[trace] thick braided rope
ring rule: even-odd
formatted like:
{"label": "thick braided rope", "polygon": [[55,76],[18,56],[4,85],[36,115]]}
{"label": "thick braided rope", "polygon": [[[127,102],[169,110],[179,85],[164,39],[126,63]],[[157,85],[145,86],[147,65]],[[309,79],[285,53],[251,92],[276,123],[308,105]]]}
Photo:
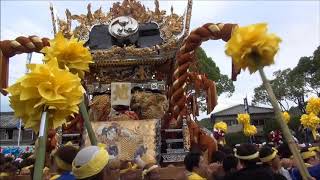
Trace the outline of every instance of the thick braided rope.
{"label": "thick braided rope", "polygon": [[216,86],[215,82],[209,79],[208,78],[206,74],[199,74],[195,72],[191,72],[189,73],[188,74],[189,82],[187,83],[194,83],[195,91],[196,91],[196,95],[199,95],[199,91],[200,89],[205,90],[206,93],[207,91],[207,100],[206,98],[207,104],[207,113],[209,114],[214,108],[217,104],[217,97]]}
{"label": "thick braided rope", "polygon": [[1,67],[0,80],[1,81],[0,85],[0,89],[2,94],[6,94],[6,92],[2,90],[8,86],[9,61],[9,58],[17,54],[26,53],[36,52],[40,52],[43,47],[48,46],[49,46],[49,39],[47,38],[42,38],[42,39],[36,36],[32,36],[26,37],[21,36],[13,40],[8,40],[0,41],[0,63]]}
{"label": "thick braided rope", "polygon": [[[216,24],[208,23],[197,29],[191,32],[184,42],[182,46],[177,53],[175,66],[176,68],[173,74],[172,84],[169,95],[170,95],[170,110],[172,113],[174,119],[179,119],[178,116],[182,117],[186,111],[186,96],[185,89],[187,81],[189,75],[188,70],[191,64],[194,59],[196,47],[197,48],[200,46],[202,42],[211,39],[215,40],[220,39],[227,41],[230,39],[232,31],[238,25],[234,24],[224,24],[220,23]],[[204,80],[207,85],[207,90],[210,86],[212,92],[212,88],[214,85],[208,81]],[[211,103],[212,106],[215,103]],[[214,107],[208,107],[211,109]]]}

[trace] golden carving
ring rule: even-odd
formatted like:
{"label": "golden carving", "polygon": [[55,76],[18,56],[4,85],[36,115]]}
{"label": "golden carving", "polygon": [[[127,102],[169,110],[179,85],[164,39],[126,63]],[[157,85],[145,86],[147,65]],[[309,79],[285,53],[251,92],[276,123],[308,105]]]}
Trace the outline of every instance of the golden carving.
{"label": "golden carving", "polygon": [[147,75],[145,71],[143,66],[139,66],[138,73],[137,71],[137,75],[139,79],[140,80],[146,80],[147,79]]}
{"label": "golden carving", "polygon": [[[67,38],[74,36],[86,42],[89,38],[89,33],[93,25],[104,24],[108,24],[115,18],[122,16],[129,16],[141,23],[156,22],[159,26],[160,30],[160,34],[164,41],[157,46],[144,48],[137,48],[134,46],[128,46],[122,47],[114,46],[109,49],[101,50],[92,50],[91,52],[95,63],[91,64],[90,67],[109,66],[121,66],[136,65],[157,64],[161,64],[173,59],[185,35],[188,23],[188,19],[190,14],[189,12],[191,8],[191,4],[188,2],[187,13],[182,16],[175,14],[172,6],[169,14],[159,8],[160,5],[158,0],[155,0],[155,9],[151,10],[143,5],[137,0],[123,0],[123,3],[118,2],[114,3],[108,12],[104,12],[101,7],[93,12],[91,9],[91,4],[88,4],[86,14],[72,14],[67,8],[65,12],[66,16],[66,20],[58,19],[58,28]],[[76,21],[77,26],[70,26]],[[186,16],[186,25],[184,25],[184,19]]]}
{"label": "golden carving", "polygon": [[[178,49],[179,43],[176,39],[170,39],[166,44],[158,45],[153,47],[141,48],[136,48],[133,46],[129,46],[121,48],[122,47],[114,46],[108,50],[95,50],[91,51],[93,59],[95,60],[95,63],[89,66],[96,66],[117,65],[121,65],[144,64],[161,64],[165,62],[169,59],[173,59],[175,55],[176,50]],[[162,50],[162,53],[159,54],[158,50]],[[137,60],[131,58],[133,57],[138,58]]]}
{"label": "golden carving", "polygon": [[[67,21],[59,19],[58,22],[59,30],[63,32],[66,37],[73,35],[83,40],[87,40],[89,32],[92,26],[98,24],[109,24],[111,20],[120,16],[130,16],[136,20],[140,23],[155,22],[160,26],[160,31],[163,38],[167,40],[178,34],[182,32],[183,28],[183,22],[184,18],[174,13],[172,7],[170,15],[166,15],[166,11],[159,9],[159,1],[155,0],[155,10],[153,11],[147,8],[138,1],[136,0],[124,0],[122,3],[118,2],[114,3],[109,12],[104,14],[101,7],[92,13],[91,8],[91,4],[88,4],[87,9],[87,14],[79,14],[81,15],[72,14],[67,8],[66,15]],[[80,24],[72,31],[71,26],[72,21],[76,21]]]}

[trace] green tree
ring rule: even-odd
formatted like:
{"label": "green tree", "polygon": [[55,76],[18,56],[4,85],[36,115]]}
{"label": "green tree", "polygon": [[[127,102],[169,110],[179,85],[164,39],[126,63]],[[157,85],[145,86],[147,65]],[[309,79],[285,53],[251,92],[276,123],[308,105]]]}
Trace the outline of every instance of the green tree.
{"label": "green tree", "polygon": [[[201,47],[196,50],[196,57],[197,59],[196,64],[191,65],[191,71],[195,71],[201,73],[207,74],[208,78],[208,79],[212,80],[216,82],[217,92],[218,97],[221,93],[226,93],[227,96],[231,96],[235,89],[233,82],[228,76],[220,73],[220,69],[216,65],[212,58],[207,56],[204,50]],[[199,106],[201,111],[206,111],[205,94],[201,93],[199,98],[198,101]]]}
{"label": "green tree", "polygon": [[[301,57],[296,67],[292,69],[279,70],[274,73],[275,78],[272,80],[270,82],[273,89],[276,97],[282,110],[288,110],[290,102],[294,103],[297,106],[301,113],[305,113],[305,97],[312,95],[316,95],[320,98],[320,46],[314,51],[313,56],[307,57]],[[266,104],[270,105],[270,101],[266,91],[262,85],[254,89],[254,95],[253,104]]]}
{"label": "green tree", "polygon": [[225,136],[225,138],[226,142],[229,146],[234,147],[234,145],[244,143],[248,143],[249,141],[249,137],[246,136],[242,133],[244,132],[237,132],[235,133],[227,133]]}
{"label": "green tree", "polygon": [[263,126],[264,135],[267,137],[270,132],[276,130],[276,129],[280,129],[280,126],[275,119],[269,119],[265,121],[264,128]]}
{"label": "green tree", "polygon": [[314,51],[313,56],[307,57],[301,57],[299,61],[297,66],[292,70],[292,73],[296,74],[297,76],[302,77],[304,77],[300,79],[300,84],[304,85],[303,86],[303,89],[305,93],[309,93],[317,96],[320,97],[320,46]]}
{"label": "green tree", "polygon": [[205,118],[199,121],[198,122],[199,126],[200,124],[201,126],[206,128],[211,131],[213,130],[213,125],[210,118]]}
{"label": "green tree", "polygon": [[196,50],[197,65],[192,68],[192,71],[198,71],[198,72],[207,74],[209,79],[215,81],[217,84],[217,91],[218,95],[223,94],[221,93],[226,93],[230,96],[234,92],[235,88],[233,83],[231,79],[226,75],[221,74],[220,71],[219,66],[218,68],[212,58],[207,56],[204,50],[201,47]]}
{"label": "green tree", "polygon": [[[275,79],[271,80],[270,83],[272,87],[279,104],[282,110],[288,110],[290,106],[289,105],[290,98],[289,97],[289,92],[291,89],[290,84],[288,80],[288,76],[291,71],[291,69],[286,69],[282,71],[280,69],[272,74],[275,76]],[[252,103],[255,104],[264,104],[271,105],[271,103],[268,95],[263,85],[260,85],[260,86],[254,89],[254,97]]]}

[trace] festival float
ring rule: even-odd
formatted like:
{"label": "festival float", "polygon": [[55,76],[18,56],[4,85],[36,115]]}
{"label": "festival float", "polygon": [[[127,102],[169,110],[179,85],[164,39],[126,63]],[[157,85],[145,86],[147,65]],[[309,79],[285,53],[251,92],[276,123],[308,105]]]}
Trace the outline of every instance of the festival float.
{"label": "festival float", "polygon": [[[54,32],[60,31],[66,39],[74,37],[84,42],[84,46],[89,48],[93,61],[88,72],[84,74],[82,84],[86,91],[85,100],[94,132],[99,142],[107,143],[110,154],[123,160],[130,160],[139,153],[148,162],[182,162],[185,154],[193,143],[200,144],[204,151],[208,150],[209,158],[216,149],[215,141],[208,132],[204,131],[192,120],[198,113],[197,98],[201,89],[207,93],[208,114],[212,111],[217,102],[215,82],[207,79],[206,75],[187,71],[197,61],[193,51],[205,40],[209,38],[229,40],[234,24],[208,24],[192,32],[188,37],[192,7],[192,1],[188,1],[185,13],[181,16],[174,13],[173,6],[169,14],[159,8],[159,2],[155,0],[155,11],[147,10],[139,1],[126,1],[114,3],[109,12],[104,13],[101,8],[92,13],[90,3],[87,8],[87,14],[75,15],[70,10],[66,9],[66,20],[56,18],[52,10],[53,26]],[[40,39],[34,35],[29,37],[20,37],[12,41],[2,41],[2,47],[3,57],[7,58],[19,53],[39,52],[44,46],[51,46],[47,38]],[[62,128],[57,130],[57,136],[58,142],[63,143],[63,139],[74,136],[85,139],[83,145],[89,145],[90,141],[83,127],[83,118],[77,114],[74,118],[70,118],[68,123],[62,124]],[[8,69],[3,68],[2,77],[6,78]],[[75,21],[79,24],[73,29],[70,28]],[[5,79],[2,83],[2,87],[6,87]],[[7,63],[6,59],[1,63]],[[1,67],[9,66],[5,64]]]}
{"label": "festival float", "polygon": [[[65,142],[64,138],[70,138],[78,141],[79,146],[95,145],[99,142],[106,144],[110,157],[124,161],[131,161],[137,157],[148,163],[156,163],[165,166],[170,163],[181,163],[191,147],[197,147],[201,149],[209,161],[217,148],[217,142],[214,136],[198,125],[195,118],[198,114],[197,97],[202,93],[206,93],[207,113],[211,113],[217,103],[216,83],[208,79],[207,75],[189,70],[197,64],[195,51],[203,41],[212,40],[222,40],[229,43],[232,33],[239,26],[235,24],[209,23],[189,32],[192,8],[192,0],[188,0],[185,13],[181,16],[174,13],[173,6],[169,14],[160,9],[158,0],[155,0],[155,10],[150,10],[136,0],[126,0],[114,4],[107,13],[101,8],[95,11],[91,11],[91,5],[87,5],[87,14],[72,14],[72,10],[66,9],[66,19],[57,18],[51,9],[53,28],[56,37],[52,40],[35,36],[19,37],[14,40],[1,41],[1,89],[4,94],[9,91],[11,104],[25,100],[39,98],[35,104],[26,104],[36,107],[37,114],[31,118],[31,114],[16,111],[16,116],[28,119],[27,126],[35,128],[39,135],[39,154],[44,154],[43,148],[46,143],[48,127],[56,131],[55,138],[51,133],[50,138],[54,143],[48,143],[59,146]],[[44,53],[44,65],[28,65],[31,72],[26,75],[31,77],[19,79],[17,85],[10,86],[6,92],[8,77],[8,59],[16,54],[38,52]],[[242,63],[233,55],[231,42],[226,51],[227,55],[232,56],[232,77],[234,81],[241,68],[245,70],[248,66],[251,73],[259,70],[265,83],[266,79],[262,67],[273,63],[268,61],[250,68],[250,63]],[[43,84],[43,89],[30,98],[35,89],[29,89],[35,84],[30,81],[38,76],[45,72],[50,81]],[[75,44],[77,39],[81,41],[81,45],[90,51],[89,54]],[[248,124],[249,135],[255,133],[252,125]],[[48,88],[53,88],[55,92],[47,95]],[[273,55],[268,54],[271,60],[278,49],[275,48]],[[61,87],[63,89],[62,98],[58,94]],[[279,114],[276,109],[277,118],[282,119]],[[219,139],[223,145],[225,139]],[[43,158],[38,163],[43,165]],[[54,87],[54,83],[62,85]],[[33,118],[38,118],[36,124]],[[283,129],[288,128],[282,124]],[[15,110],[21,108],[16,106]],[[28,83],[24,82],[27,78]]]}

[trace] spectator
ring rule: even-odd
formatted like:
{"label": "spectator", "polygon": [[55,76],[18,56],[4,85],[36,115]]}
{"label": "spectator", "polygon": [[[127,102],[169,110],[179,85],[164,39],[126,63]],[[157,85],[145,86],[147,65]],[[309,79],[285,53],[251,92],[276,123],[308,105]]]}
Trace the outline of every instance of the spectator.
{"label": "spectator", "polygon": [[259,153],[257,150],[256,146],[252,144],[240,144],[235,151],[235,157],[236,157],[240,160],[240,164],[244,167],[240,170],[225,178],[227,180],[244,180],[242,179],[251,180],[274,180],[273,176],[272,171],[262,167],[261,165],[256,165],[259,160]]}
{"label": "spectator", "polygon": [[66,145],[64,146],[59,148],[55,154],[54,155],[54,162],[57,168],[57,173],[59,174],[50,179],[52,180],[56,179],[59,180],[73,180],[76,178],[71,174],[72,168],[72,162],[76,156],[79,150],[71,145]]}
{"label": "spectator", "polygon": [[106,166],[108,163],[109,157],[108,153],[103,147],[95,146],[89,146],[80,150],[73,161],[72,166],[72,171],[76,179],[93,180],[104,180],[106,175],[104,170]]}
{"label": "spectator", "polygon": [[319,159],[317,157],[317,153],[311,149],[310,151],[308,147],[304,147],[306,148],[302,148],[301,151],[301,155],[303,159],[307,166],[308,167],[314,166],[318,164],[319,164]]}
{"label": "spectator", "polygon": [[219,147],[218,149],[226,154],[227,156],[232,155],[233,155],[233,150],[230,146],[226,145]]}
{"label": "spectator", "polygon": [[287,143],[282,143],[284,144],[280,144],[280,146],[278,148],[278,154],[282,160],[283,157],[284,158],[289,158],[293,155],[292,154]]}
{"label": "spectator", "polygon": [[[320,180],[320,164],[318,159],[317,158],[316,152],[309,149],[307,148],[309,147],[305,147],[301,149],[301,155],[306,165],[311,176],[318,180],[319,178]],[[298,168],[297,170],[296,168],[292,170],[291,176],[293,180],[302,180],[302,178],[300,174]]]}
{"label": "spectator", "polygon": [[223,161],[223,169],[225,173],[225,176],[229,176],[234,173],[240,170],[241,168],[241,166],[238,159],[235,156],[231,155],[232,156],[227,156]]}
{"label": "spectator", "polygon": [[269,146],[265,146],[260,149],[259,154],[260,160],[266,168],[270,168],[273,172],[274,174],[274,178],[277,180],[277,179],[282,180],[287,180],[285,179],[292,180],[288,171],[281,167],[280,160],[279,156],[277,155],[278,151],[274,148]]}
{"label": "spectator", "polygon": [[211,177],[212,175],[214,179],[217,180],[223,179],[224,175],[225,175],[223,170],[222,163],[226,156],[227,155],[223,152],[219,150],[213,154],[211,161],[211,164],[209,166],[209,172]]}
{"label": "spectator", "polygon": [[212,157],[211,162],[212,163],[218,163],[222,164],[223,161],[226,156],[227,155],[223,152],[219,150],[215,152]]}
{"label": "spectator", "polygon": [[206,174],[206,166],[204,162],[204,160],[201,154],[197,152],[189,152],[186,156],[184,160],[184,163],[185,167],[190,173],[188,177],[188,180],[205,180]]}

